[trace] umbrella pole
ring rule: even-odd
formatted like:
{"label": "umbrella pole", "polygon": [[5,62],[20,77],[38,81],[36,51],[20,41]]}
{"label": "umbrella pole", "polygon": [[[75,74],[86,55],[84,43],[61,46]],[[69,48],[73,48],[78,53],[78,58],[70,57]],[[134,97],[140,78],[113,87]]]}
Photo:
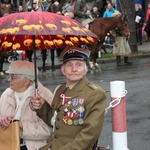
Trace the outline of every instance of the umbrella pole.
{"label": "umbrella pole", "polygon": [[34,66],[35,80],[35,94],[37,97],[38,93],[38,83],[37,79],[38,81],[37,76],[37,65],[36,56],[35,43],[35,36],[34,35],[32,36],[33,40],[33,46],[34,60]]}

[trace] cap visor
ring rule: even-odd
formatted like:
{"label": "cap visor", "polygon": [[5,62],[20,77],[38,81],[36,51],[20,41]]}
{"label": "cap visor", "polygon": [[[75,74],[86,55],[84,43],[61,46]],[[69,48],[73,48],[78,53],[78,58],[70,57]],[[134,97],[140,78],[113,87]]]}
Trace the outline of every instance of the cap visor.
{"label": "cap visor", "polygon": [[12,74],[16,74],[12,71],[10,70],[6,70],[8,71],[5,71],[5,73]]}

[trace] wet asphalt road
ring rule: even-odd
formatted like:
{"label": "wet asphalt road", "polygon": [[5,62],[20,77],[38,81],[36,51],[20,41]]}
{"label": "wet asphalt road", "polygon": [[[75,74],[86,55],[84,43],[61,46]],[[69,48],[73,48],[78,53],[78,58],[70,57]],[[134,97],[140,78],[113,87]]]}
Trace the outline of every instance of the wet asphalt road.
{"label": "wet asphalt road", "polygon": [[[150,106],[150,58],[143,58],[141,59],[135,59],[133,60],[134,64],[131,66],[126,66],[120,67],[118,68],[114,67],[114,63],[109,63],[109,66],[108,64],[102,65],[102,71],[100,77],[101,82],[100,84],[103,88],[104,89],[110,89],[110,82],[113,81],[118,80],[125,81],[126,89],[128,92],[127,96],[126,94],[126,98],[127,126],[128,148],[131,150],[150,150],[150,114],[149,110]],[[107,114],[106,114],[103,131],[98,144],[102,146],[108,146],[108,145],[112,148],[112,138],[111,117],[111,110],[109,110]],[[108,98],[108,102],[110,102],[110,94],[107,94]]]}
{"label": "wet asphalt road", "polygon": [[[127,93],[126,97],[127,123],[127,130],[128,144],[128,148],[131,150],[150,150],[150,59],[149,57],[147,58],[133,59],[133,65],[129,66],[124,65],[120,67],[116,67],[116,66],[115,62],[101,64],[101,71],[99,72],[89,72],[87,75],[89,79],[90,80],[96,83],[102,87],[105,91],[110,89],[110,82],[113,81],[118,80],[125,81],[126,90],[128,91],[128,95]],[[112,149],[113,147],[112,142],[112,138],[111,115],[111,110],[108,110],[107,115],[106,113],[105,120],[103,130],[101,137],[99,139],[98,145],[106,147],[109,145]],[[66,80],[65,79],[62,75],[59,69],[56,70],[57,75],[52,75],[51,71],[47,69],[47,73],[44,77],[40,71],[40,73],[39,78],[42,83],[52,91],[54,91],[54,89],[58,84],[62,83]],[[0,79],[0,95],[4,89],[9,86],[8,82],[7,81],[8,76],[7,75],[5,79]],[[107,93],[107,106],[109,105],[110,99],[110,93]]]}

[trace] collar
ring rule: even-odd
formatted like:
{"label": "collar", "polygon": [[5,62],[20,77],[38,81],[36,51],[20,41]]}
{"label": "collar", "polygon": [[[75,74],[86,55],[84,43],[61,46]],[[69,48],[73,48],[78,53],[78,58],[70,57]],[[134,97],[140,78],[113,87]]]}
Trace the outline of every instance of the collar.
{"label": "collar", "polygon": [[73,97],[78,96],[76,94],[81,91],[82,91],[85,85],[88,81],[85,75],[82,79],[75,83],[74,84],[73,86],[72,84],[72,89],[69,88],[69,92],[67,94],[69,97],[71,95]]}
{"label": "collar", "polygon": [[72,89],[79,81],[76,82],[68,86],[66,84],[66,88]]}

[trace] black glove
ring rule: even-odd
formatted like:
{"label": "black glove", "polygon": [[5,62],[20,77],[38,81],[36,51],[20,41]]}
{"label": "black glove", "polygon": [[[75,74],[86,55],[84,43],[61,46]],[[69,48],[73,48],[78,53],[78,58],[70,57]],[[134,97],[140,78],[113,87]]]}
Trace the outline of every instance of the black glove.
{"label": "black glove", "polygon": [[90,15],[88,14],[86,14],[86,18],[90,18]]}
{"label": "black glove", "polygon": [[83,12],[82,15],[84,18],[89,18],[89,15]]}

